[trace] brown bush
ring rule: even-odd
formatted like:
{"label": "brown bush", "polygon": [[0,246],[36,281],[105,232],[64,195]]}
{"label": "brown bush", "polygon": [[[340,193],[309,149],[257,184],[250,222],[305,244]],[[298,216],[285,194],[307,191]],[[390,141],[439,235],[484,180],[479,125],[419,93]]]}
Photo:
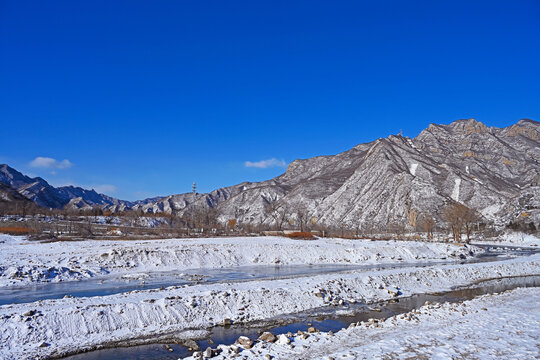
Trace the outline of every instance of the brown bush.
{"label": "brown bush", "polygon": [[310,232],[294,232],[292,233],[286,234],[285,236],[292,239],[299,239],[310,240],[314,240],[317,238]]}
{"label": "brown bush", "polygon": [[3,233],[11,235],[27,235],[33,232],[32,229],[25,227],[9,226],[7,227],[0,227],[0,233]]}

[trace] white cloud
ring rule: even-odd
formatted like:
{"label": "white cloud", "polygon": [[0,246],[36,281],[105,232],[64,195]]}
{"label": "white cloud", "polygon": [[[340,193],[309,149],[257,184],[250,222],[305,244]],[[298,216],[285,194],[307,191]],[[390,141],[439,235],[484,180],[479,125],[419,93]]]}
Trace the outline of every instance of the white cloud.
{"label": "white cloud", "polygon": [[283,167],[287,166],[286,162],[283,160],[279,160],[275,158],[253,162],[249,161],[244,162],[246,167],[261,168],[279,167]]}
{"label": "white cloud", "polygon": [[53,158],[45,157],[36,157],[35,159],[30,162],[30,166],[36,168],[62,169],[66,169],[72,167],[73,165],[69,160],[65,159],[61,161],[59,161]]}
{"label": "white cloud", "polygon": [[104,193],[109,194],[114,193],[117,191],[117,187],[115,185],[107,184],[101,184],[103,185],[99,185],[93,186],[93,188],[96,192],[100,193]]}

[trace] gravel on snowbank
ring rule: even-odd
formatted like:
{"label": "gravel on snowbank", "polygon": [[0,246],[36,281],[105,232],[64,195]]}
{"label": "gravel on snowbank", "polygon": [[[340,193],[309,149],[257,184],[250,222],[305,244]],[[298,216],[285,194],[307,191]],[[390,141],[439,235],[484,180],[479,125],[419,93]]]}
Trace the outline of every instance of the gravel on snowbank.
{"label": "gravel on snowbank", "polygon": [[213,359],[231,359],[238,350],[243,359],[264,359],[267,354],[273,359],[385,359],[393,358],[444,359],[530,359],[540,358],[540,350],[538,346],[540,339],[540,288],[520,288],[505,293],[485,295],[478,298],[460,303],[427,304],[416,310],[379,322],[362,322],[332,334],[326,333],[295,334],[288,336],[282,335],[276,343],[262,341],[257,343],[250,349],[245,349],[241,346],[218,346],[220,354]]}

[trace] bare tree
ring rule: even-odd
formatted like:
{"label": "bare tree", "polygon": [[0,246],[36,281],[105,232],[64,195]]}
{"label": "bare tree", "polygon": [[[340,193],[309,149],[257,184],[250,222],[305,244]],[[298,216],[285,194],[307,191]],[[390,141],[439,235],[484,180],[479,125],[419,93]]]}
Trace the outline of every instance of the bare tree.
{"label": "bare tree", "polygon": [[303,232],[307,229],[311,216],[307,209],[304,205],[300,204],[297,204],[294,209],[295,219],[297,224],[300,228],[300,231]]}
{"label": "bare tree", "polygon": [[194,225],[198,228],[205,230],[210,230],[218,227],[218,212],[216,209],[209,206],[200,206],[193,209],[193,217]]}
{"label": "bare tree", "polygon": [[28,202],[24,201],[17,203],[18,213],[18,215],[23,216],[21,217],[25,218],[28,212],[29,207],[30,207]]}
{"label": "bare tree", "polygon": [[418,214],[417,210],[408,206],[406,210],[406,214],[408,222],[408,225],[414,230],[416,230],[417,226]]}
{"label": "bare tree", "polygon": [[170,215],[166,215],[168,218],[168,223],[171,229],[172,228],[173,229],[177,227],[181,221],[179,214],[179,211],[173,206],[172,205]]}
{"label": "bare tree", "polygon": [[453,203],[445,208],[443,212],[443,216],[446,221],[449,224],[453,234],[454,241],[458,242],[461,241],[461,236],[463,227],[465,227],[466,234],[467,238],[467,244],[470,240],[470,235],[472,231],[474,224],[478,221],[479,217],[477,212],[473,209],[471,209],[464,205],[459,203]]}
{"label": "bare tree", "polygon": [[76,232],[80,235],[84,237],[92,238],[95,234],[94,233],[94,228],[90,216],[85,216],[84,220],[75,224],[76,226]]}
{"label": "bare tree", "polygon": [[402,238],[405,233],[405,227],[402,222],[392,222],[387,225],[387,232],[394,235],[397,238]]}
{"label": "bare tree", "polygon": [[229,231],[232,231],[235,227],[237,223],[237,220],[235,219],[229,219],[227,222],[227,227]]}
{"label": "bare tree", "polygon": [[463,223],[465,227],[466,235],[467,239],[467,243],[470,243],[470,235],[472,232],[474,225],[477,224],[477,223],[480,218],[479,214],[473,209],[466,207],[464,208],[462,219],[463,219]]}
{"label": "bare tree", "polygon": [[462,210],[459,203],[455,203],[448,206],[443,210],[443,218],[448,224],[452,233],[454,242],[461,242],[461,233],[463,224],[462,223],[461,214]]}
{"label": "bare tree", "polygon": [[358,238],[360,237],[360,234],[362,230],[362,224],[359,220],[354,227],[355,231],[355,237]]}
{"label": "bare tree", "polygon": [[138,225],[139,219],[139,213],[136,212],[138,211],[133,210],[129,210],[125,212],[124,215],[128,220],[129,224],[129,226],[134,227],[135,227]]}
{"label": "bare tree", "polygon": [[270,215],[273,219],[275,225],[279,231],[283,230],[283,225],[287,222],[290,215],[290,210],[288,206],[283,202],[276,200],[268,202],[265,208],[266,213]]}
{"label": "bare tree", "polygon": [[421,216],[420,221],[420,226],[423,231],[427,233],[427,239],[431,241],[432,239],[433,241],[433,232],[435,225],[435,221],[434,219],[431,215],[425,214]]}

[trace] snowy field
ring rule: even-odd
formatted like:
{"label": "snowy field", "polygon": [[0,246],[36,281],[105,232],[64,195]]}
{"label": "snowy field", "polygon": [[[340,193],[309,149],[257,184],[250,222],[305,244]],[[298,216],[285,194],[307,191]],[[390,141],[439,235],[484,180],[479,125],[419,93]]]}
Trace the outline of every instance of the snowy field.
{"label": "snowy field", "polygon": [[[236,324],[270,321],[308,311],[316,313],[319,309],[334,305],[338,309],[348,304],[369,303],[422,293],[443,291],[491,278],[540,274],[540,254],[488,262],[461,264],[457,262],[425,266],[425,262],[470,258],[472,253],[482,253],[481,249],[459,245],[415,242],[326,239],[299,241],[276,237],[178,240],[58,242],[54,243],[32,243],[23,238],[2,235],[0,239],[1,285],[6,289],[14,285],[67,281],[116,275],[134,276],[147,272],[257,265],[314,264],[411,264],[404,267],[369,270],[356,270],[287,278],[194,284],[146,290],[138,290],[105,296],[69,297],[0,306],[0,359],[26,359],[54,357],[109,346],[150,342],[166,339],[197,339],[206,336],[210,328],[229,320]],[[332,353],[351,348],[335,358],[353,358],[367,349],[362,340],[345,332],[341,334],[313,336],[307,343],[321,341],[321,347],[313,346],[314,351],[302,350],[301,339],[293,339],[293,347],[273,348],[279,344],[271,345],[271,355],[285,359],[296,358],[296,350],[326,358],[326,348]],[[395,324],[390,321],[380,329],[364,328],[375,345],[378,331],[388,331],[387,341],[381,337],[381,354],[391,350],[406,353],[407,345],[426,340],[426,350],[441,351],[435,344],[442,333],[416,334],[411,323],[397,319]],[[455,311],[445,306],[441,308],[425,308],[427,321],[449,318],[444,312]],[[399,326],[409,331],[410,337],[391,342],[392,334],[400,333]],[[261,358],[263,349],[244,353],[251,358]],[[325,340],[330,344],[339,339],[338,347],[323,346]],[[533,293],[530,299],[537,299],[539,293]],[[449,346],[448,354],[456,350]]]}
{"label": "snowy field", "polygon": [[474,241],[474,243],[483,244],[488,244],[510,246],[537,247],[540,247],[540,238],[533,235],[515,232],[503,234],[500,238],[494,239],[487,241]]}

